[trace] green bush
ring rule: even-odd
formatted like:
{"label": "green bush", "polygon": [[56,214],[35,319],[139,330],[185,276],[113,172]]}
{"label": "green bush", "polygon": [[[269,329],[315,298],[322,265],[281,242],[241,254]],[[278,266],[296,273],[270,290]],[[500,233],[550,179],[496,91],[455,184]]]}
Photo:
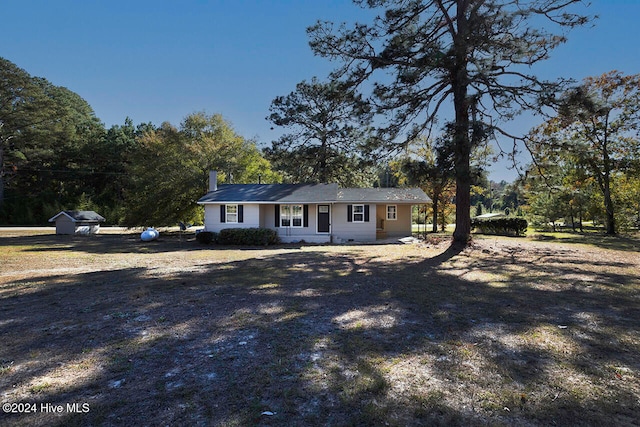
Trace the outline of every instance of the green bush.
{"label": "green bush", "polygon": [[472,229],[476,229],[480,233],[486,234],[520,236],[525,235],[529,223],[523,218],[510,217],[508,218],[472,219],[472,224],[471,222]]}
{"label": "green bush", "polygon": [[200,232],[196,234],[196,239],[199,243],[206,244],[210,244],[216,242],[217,238],[217,233],[205,231]]}
{"label": "green bush", "polygon": [[256,246],[265,245],[271,245],[279,243],[279,238],[276,230],[264,228],[230,228],[219,231],[218,243],[225,245],[251,245]]}

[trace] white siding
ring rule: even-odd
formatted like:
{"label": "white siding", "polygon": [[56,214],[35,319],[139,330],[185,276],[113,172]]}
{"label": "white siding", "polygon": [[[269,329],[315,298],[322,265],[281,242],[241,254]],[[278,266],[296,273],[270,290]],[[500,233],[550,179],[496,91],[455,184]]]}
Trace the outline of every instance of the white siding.
{"label": "white siding", "polygon": [[369,204],[370,213],[369,222],[359,223],[351,222],[347,222],[348,204],[334,204],[332,208],[332,229],[334,238],[334,242],[339,243],[351,241],[360,242],[368,242],[376,240],[376,204]]}
{"label": "white siding", "polygon": [[222,223],[220,220],[220,204],[205,204],[205,216],[204,223],[206,231],[219,232],[223,229],[228,228],[245,228],[260,227],[260,205],[256,204],[243,204],[243,223]]}
{"label": "white siding", "polygon": [[274,205],[261,205],[261,226],[266,228],[273,229],[277,229],[275,226],[275,209]]}
{"label": "white siding", "polygon": [[75,232],[76,224],[68,217],[64,215],[60,215],[55,221],[56,227],[56,234],[65,235],[73,235]]}
{"label": "white siding", "polygon": [[274,210],[273,205],[259,205],[259,217],[260,227],[265,228],[274,229]]}
{"label": "white siding", "polygon": [[263,212],[261,216],[265,219],[264,227],[277,230],[279,236],[282,241],[286,243],[303,241],[314,243],[328,243],[330,240],[330,234],[317,234],[317,204],[308,204],[308,227],[275,227],[275,205],[262,205]]}
{"label": "white siding", "polygon": [[[329,242],[332,235],[334,243],[355,242],[371,242],[376,240],[376,226],[380,218],[386,218],[386,204],[369,204],[369,222],[347,222],[348,203],[333,204],[331,208],[331,234],[317,234],[317,204],[308,204],[308,227],[275,227],[275,205],[265,204],[245,204],[243,206],[243,223],[220,223],[220,204],[205,204],[205,230],[217,232],[225,228],[239,228],[262,227],[277,230],[278,234],[283,242],[297,242],[301,241],[323,243]],[[389,236],[411,235],[411,206],[397,204],[397,221],[385,221],[385,228]]]}
{"label": "white siding", "polygon": [[275,205],[263,204],[249,204],[245,203],[243,206],[243,215],[244,219],[242,223],[220,223],[220,204],[205,204],[205,231],[219,232],[223,229],[228,228],[241,228],[262,227],[276,230],[281,240],[286,243],[303,241],[317,243],[326,243],[330,241],[330,234],[317,234],[317,225],[316,221],[317,209],[315,204],[308,205],[309,207],[308,227],[275,227]]}

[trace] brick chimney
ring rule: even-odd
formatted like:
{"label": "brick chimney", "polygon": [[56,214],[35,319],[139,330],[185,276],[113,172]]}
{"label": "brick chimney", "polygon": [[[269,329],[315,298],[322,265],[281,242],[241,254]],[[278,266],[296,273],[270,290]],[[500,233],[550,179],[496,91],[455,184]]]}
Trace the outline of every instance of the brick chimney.
{"label": "brick chimney", "polygon": [[209,191],[217,191],[217,171],[215,171],[211,170],[210,172],[209,170]]}

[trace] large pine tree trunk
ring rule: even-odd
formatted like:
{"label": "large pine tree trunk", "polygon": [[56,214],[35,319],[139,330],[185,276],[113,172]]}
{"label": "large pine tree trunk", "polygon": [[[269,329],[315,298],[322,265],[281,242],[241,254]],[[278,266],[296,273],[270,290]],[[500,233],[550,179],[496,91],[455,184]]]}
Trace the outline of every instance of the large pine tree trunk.
{"label": "large pine tree trunk", "polygon": [[470,212],[471,208],[470,197],[470,192],[471,186],[469,168],[469,155],[466,156],[466,163],[463,153],[458,153],[462,158],[457,161],[456,170],[456,224],[454,234],[454,241],[467,244],[471,233],[471,221]]}
{"label": "large pine tree trunk", "polygon": [[456,13],[457,32],[454,36],[455,64],[452,70],[451,81],[455,114],[455,128],[453,142],[455,150],[454,155],[456,182],[456,226],[453,237],[456,243],[467,243],[471,233],[471,199],[470,195],[471,185],[470,156],[471,152],[470,134],[470,112],[468,94],[469,79],[468,74],[468,44],[469,29],[467,19],[467,9],[471,3],[465,3],[466,7],[458,1]]}
{"label": "large pine tree trunk", "polygon": [[471,145],[469,133],[470,124],[469,119],[469,111],[467,95],[466,80],[466,71],[460,82],[454,86],[454,105],[456,116],[454,143],[456,186],[456,226],[453,237],[455,242],[467,244],[471,233],[471,198],[470,194],[471,188],[471,170],[470,165]]}

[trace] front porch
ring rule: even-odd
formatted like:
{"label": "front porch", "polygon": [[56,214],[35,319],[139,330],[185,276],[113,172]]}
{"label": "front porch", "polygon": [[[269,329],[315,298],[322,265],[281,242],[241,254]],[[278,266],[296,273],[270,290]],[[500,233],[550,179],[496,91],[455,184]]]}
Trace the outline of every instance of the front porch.
{"label": "front porch", "polygon": [[389,238],[412,236],[412,205],[408,204],[378,204],[376,207],[376,240],[383,240]]}
{"label": "front porch", "polygon": [[376,240],[382,240],[387,238],[387,232],[385,229],[385,220],[383,219],[379,219],[378,221],[377,219],[376,236]]}

